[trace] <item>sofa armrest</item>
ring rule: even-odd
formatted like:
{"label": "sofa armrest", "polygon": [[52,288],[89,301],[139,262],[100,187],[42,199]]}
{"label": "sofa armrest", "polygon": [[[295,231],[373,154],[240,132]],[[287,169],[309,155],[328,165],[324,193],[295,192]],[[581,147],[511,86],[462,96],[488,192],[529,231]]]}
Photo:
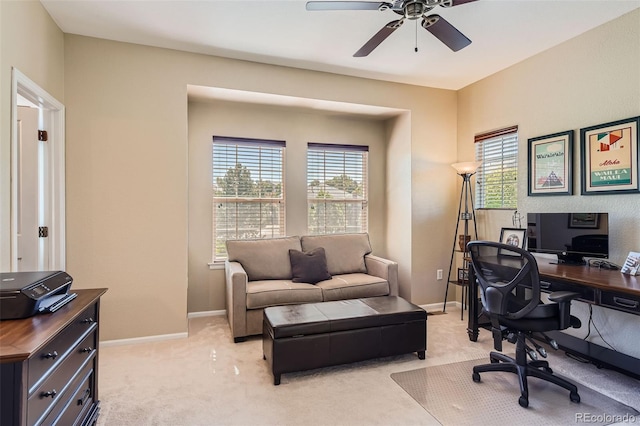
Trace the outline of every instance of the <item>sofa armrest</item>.
{"label": "sofa armrest", "polygon": [[225,263],[226,300],[227,317],[229,322],[234,340],[238,337],[243,337],[247,335],[246,312],[246,291],[248,280],[247,273],[239,262],[234,262],[226,260]]}
{"label": "sofa armrest", "polygon": [[382,278],[387,280],[389,284],[390,296],[399,296],[398,279],[398,264],[396,262],[376,256],[369,254],[365,256],[365,263],[368,274]]}

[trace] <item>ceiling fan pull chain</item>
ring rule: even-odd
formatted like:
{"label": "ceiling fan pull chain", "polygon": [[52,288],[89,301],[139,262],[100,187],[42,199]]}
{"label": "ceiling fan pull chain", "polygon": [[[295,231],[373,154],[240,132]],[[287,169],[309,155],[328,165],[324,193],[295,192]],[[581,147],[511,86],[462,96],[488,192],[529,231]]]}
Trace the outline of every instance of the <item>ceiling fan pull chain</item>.
{"label": "ceiling fan pull chain", "polygon": [[417,54],[418,50],[418,31],[417,20],[414,20],[415,24],[415,51]]}

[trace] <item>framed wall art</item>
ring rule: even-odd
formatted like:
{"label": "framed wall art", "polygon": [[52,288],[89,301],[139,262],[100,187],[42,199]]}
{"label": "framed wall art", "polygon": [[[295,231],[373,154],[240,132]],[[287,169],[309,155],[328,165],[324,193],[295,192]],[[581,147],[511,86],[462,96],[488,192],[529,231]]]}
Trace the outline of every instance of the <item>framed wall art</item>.
{"label": "framed wall art", "polygon": [[640,193],[638,162],[640,140],[638,134],[638,130],[640,126],[640,116],[580,129],[581,147],[581,195],[592,195],[628,193]]}
{"label": "framed wall art", "polygon": [[[526,245],[526,229],[514,228],[502,228],[499,242],[505,244],[515,246],[524,249]],[[499,255],[517,255],[513,252],[500,249],[498,252]]]}
{"label": "framed wall art", "polygon": [[572,161],[574,130],[528,139],[528,196],[569,195],[573,194]]}
{"label": "framed wall art", "polygon": [[599,213],[571,213],[569,216],[569,228],[590,228],[597,229],[599,226]]}

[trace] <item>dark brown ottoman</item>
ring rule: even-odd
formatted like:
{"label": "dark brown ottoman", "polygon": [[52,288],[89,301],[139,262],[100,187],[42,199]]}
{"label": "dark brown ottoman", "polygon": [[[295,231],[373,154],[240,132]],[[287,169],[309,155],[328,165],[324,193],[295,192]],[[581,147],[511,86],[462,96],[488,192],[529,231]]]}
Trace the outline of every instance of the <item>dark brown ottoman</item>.
{"label": "dark brown ottoman", "polygon": [[399,297],[393,296],[367,298],[307,304],[269,307],[264,310],[263,333],[263,348],[264,358],[269,362],[274,378],[274,385],[280,384],[281,374],[370,359],[413,352],[417,352],[419,359],[425,359],[427,313],[421,308]]}

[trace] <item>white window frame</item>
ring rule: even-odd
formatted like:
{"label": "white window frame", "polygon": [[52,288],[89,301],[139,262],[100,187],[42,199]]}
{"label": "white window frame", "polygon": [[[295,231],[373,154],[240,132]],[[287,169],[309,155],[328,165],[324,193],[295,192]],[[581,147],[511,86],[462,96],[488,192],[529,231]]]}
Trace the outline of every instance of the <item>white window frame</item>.
{"label": "white window frame", "polygon": [[[369,147],[365,145],[355,145],[308,143],[307,156],[307,233],[312,234],[324,234],[368,232],[368,153]],[[353,192],[327,184],[327,182],[339,175],[346,175],[359,184],[357,191]],[[339,218],[342,222],[329,223],[331,216],[324,213],[331,210],[336,211],[336,209],[342,210],[343,216]],[[332,216],[335,221],[337,216]]]}
{"label": "white window frame", "polygon": [[518,142],[518,125],[505,128],[475,136],[475,157],[481,164],[476,173],[475,199],[476,209],[517,209]]}
{"label": "white window frame", "polygon": [[[285,221],[285,141],[217,136],[213,136],[212,157],[212,198],[213,202],[212,211],[212,255],[213,263],[223,262],[227,257],[225,243],[227,239],[250,239],[280,237],[286,235]],[[240,164],[251,172],[251,179],[253,183],[263,181],[280,182],[280,193],[278,197],[257,195],[251,196],[238,193],[237,188],[235,194],[221,194],[220,189],[217,184],[218,180],[227,175],[225,171]],[[245,206],[255,204],[261,206],[258,210],[258,228],[242,231],[240,223],[243,216],[238,215],[241,206]],[[225,205],[229,205],[236,213],[222,218],[220,213]],[[224,159],[216,158],[216,153],[223,145],[226,149]],[[273,224],[273,208],[274,202],[278,205],[277,224]],[[217,224],[226,221],[227,231],[219,231]],[[264,223],[271,218],[268,225]],[[246,161],[242,164],[243,156]]]}

